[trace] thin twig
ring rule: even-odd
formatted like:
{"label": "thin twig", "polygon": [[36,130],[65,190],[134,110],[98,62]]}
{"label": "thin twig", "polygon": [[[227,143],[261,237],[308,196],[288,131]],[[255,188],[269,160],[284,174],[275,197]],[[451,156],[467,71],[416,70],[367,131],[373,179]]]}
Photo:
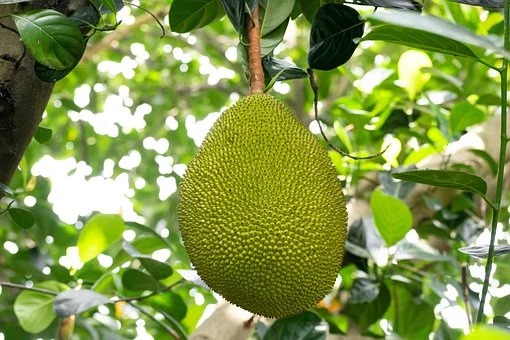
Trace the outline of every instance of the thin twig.
{"label": "thin twig", "polygon": [[249,45],[249,59],[250,81],[250,94],[263,93],[265,82],[261,58],[260,35],[259,12],[259,6],[256,5],[250,16],[251,20],[247,20],[247,30]]}
{"label": "thin twig", "polygon": [[247,328],[250,328],[253,324],[256,316],[255,314],[251,314],[253,315],[248,320],[244,322],[244,326]]}
{"label": "thin twig", "polygon": [[315,78],[315,75],[312,69],[308,68],[308,72],[311,86],[314,94],[314,116],[319,128],[321,134],[324,139],[331,148],[342,155],[350,158],[356,160],[363,160],[375,158],[381,156],[388,149],[390,145],[388,145],[385,149],[378,153],[370,156],[360,157],[354,156],[335,146],[331,143],[325,134],[323,130],[322,125],[319,119],[318,112],[318,92],[319,88]]}
{"label": "thin twig", "polygon": [[173,284],[162,288],[151,293],[147,295],[135,297],[123,298],[116,300],[116,302],[121,301],[127,302],[140,301],[144,300],[153,296],[170,290],[179,284],[183,283],[185,279],[180,279],[180,280]]}
{"label": "thin twig", "polygon": [[463,298],[465,306],[466,315],[467,315],[468,322],[470,329],[472,326],[472,321],[470,308],[469,297],[469,287],[468,278],[467,271],[468,273],[468,268],[467,264],[463,264],[461,270],[462,288]]}
{"label": "thin twig", "polygon": [[181,337],[175,330],[161,322],[161,321],[156,319],[152,314],[146,311],[141,307],[129,301],[126,302],[133,307],[160,326],[164,329],[172,336],[176,339],[181,339]]}
{"label": "thin twig", "polygon": [[14,288],[24,290],[32,291],[44,294],[51,295],[55,296],[58,295],[58,292],[48,290],[34,287],[28,287],[24,285],[7,282],[4,282],[0,281],[0,286]]}
{"label": "thin twig", "polygon": [[140,9],[150,15],[157,23],[160,27],[162,31],[162,35],[160,38],[166,37],[165,36],[166,34],[165,29],[163,25],[160,21],[156,16],[156,15],[151,12],[143,7],[130,2],[126,2],[124,1],[123,3],[137,8]]}

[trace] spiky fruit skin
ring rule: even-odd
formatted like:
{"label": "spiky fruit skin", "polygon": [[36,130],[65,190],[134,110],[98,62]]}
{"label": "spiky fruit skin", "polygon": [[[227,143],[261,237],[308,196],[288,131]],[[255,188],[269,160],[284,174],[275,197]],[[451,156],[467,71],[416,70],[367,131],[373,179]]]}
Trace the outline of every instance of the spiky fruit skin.
{"label": "spiky fruit skin", "polygon": [[327,153],[316,139],[295,117],[287,106],[269,95],[257,94],[243,98],[222,114],[209,133],[200,149],[189,164],[179,188],[179,223],[183,241],[192,262],[203,281],[230,302],[253,313],[272,318],[280,318],[296,314],[315,306],[331,290],[341,265],[347,231],[347,214],[341,186]]}

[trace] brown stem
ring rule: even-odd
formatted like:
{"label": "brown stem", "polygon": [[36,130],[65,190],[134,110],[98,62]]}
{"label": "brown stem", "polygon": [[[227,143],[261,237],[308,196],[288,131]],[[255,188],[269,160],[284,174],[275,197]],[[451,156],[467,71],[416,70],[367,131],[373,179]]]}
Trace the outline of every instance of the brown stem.
{"label": "brown stem", "polygon": [[250,80],[250,94],[262,93],[264,89],[265,85],[264,75],[261,58],[260,37],[259,12],[259,7],[257,4],[252,13],[251,20],[247,20],[247,27],[249,46],[249,58]]}

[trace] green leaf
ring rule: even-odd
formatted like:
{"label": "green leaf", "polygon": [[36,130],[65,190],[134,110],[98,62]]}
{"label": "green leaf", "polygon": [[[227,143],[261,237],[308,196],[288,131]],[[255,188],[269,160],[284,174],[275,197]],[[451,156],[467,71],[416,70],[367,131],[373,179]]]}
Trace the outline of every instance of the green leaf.
{"label": "green leaf", "polygon": [[277,76],[277,81],[283,81],[292,79],[307,78],[308,74],[304,69],[300,68],[295,65],[284,60],[280,60],[276,58],[270,56],[266,56],[262,59],[262,63],[265,71],[269,74],[270,78],[273,78]]}
{"label": "green leaf", "polygon": [[398,244],[395,253],[394,258],[398,260],[422,260],[431,262],[434,261],[442,262],[449,261],[453,261],[453,258],[451,256],[443,255],[433,248],[429,246],[425,243],[412,243],[404,241]]}
{"label": "green leaf", "polygon": [[101,305],[107,304],[112,302],[109,298],[92,290],[84,289],[79,290],[68,290],[61,293],[55,298],[53,309],[59,317],[66,317],[79,314],[92,308]]}
{"label": "green leaf", "polygon": [[58,70],[62,70],[77,64],[83,54],[85,46],[81,33],[73,20],[54,10],[47,9],[43,10],[38,10],[17,14],[11,14],[20,35],[27,49],[38,62],[48,67]]}
{"label": "green leaf", "polygon": [[161,293],[151,297],[145,300],[145,304],[146,303],[150,305],[157,309],[159,309],[173,317],[175,319],[180,321],[183,320],[186,315],[188,308],[181,296],[171,291],[166,291],[168,292]]}
{"label": "green leaf", "polygon": [[293,9],[295,0],[259,0],[260,33],[262,37],[266,36],[281,26],[284,22],[288,20]]}
{"label": "green leaf", "polygon": [[353,0],[357,4],[367,5],[377,7],[389,8],[406,10],[410,10],[421,11],[423,5],[415,0]]}
{"label": "green leaf", "polygon": [[34,63],[34,70],[37,77],[41,80],[47,83],[53,83],[64,78],[75,68],[76,64],[71,66],[71,67],[60,70],[56,70],[46,66],[38,62]]}
{"label": "green leaf", "polygon": [[7,210],[9,215],[15,223],[15,224],[24,229],[28,229],[32,227],[35,223],[35,217],[32,212],[26,209],[18,208],[11,208]]}
{"label": "green leaf", "polygon": [[463,340],[508,340],[510,337],[510,331],[505,330],[500,327],[489,325],[478,325],[472,332],[467,335],[465,335],[460,339]]}
{"label": "green leaf", "polygon": [[398,62],[398,73],[399,79],[409,94],[410,99],[413,100],[416,98],[416,94],[420,92],[425,85],[431,78],[431,73],[423,71],[423,68],[430,67],[432,66],[432,62],[429,56],[425,52],[413,50],[408,50],[401,55]]}
{"label": "green leaf", "polygon": [[490,154],[484,150],[478,149],[471,149],[467,151],[469,151],[474,154],[476,155],[485,161],[489,167],[491,171],[492,175],[496,176],[498,169],[498,164]]}
{"label": "green leaf", "polygon": [[46,128],[39,126],[34,136],[35,139],[38,143],[43,144],[50,140],[52,136],[52,130],[48,128]]}
{"label": "green leaf", "polygon": [[355,281],[351,291],[351,295],[344,313],[353,319],[360,327],[365,328],[372,324],[384,315],[390,304],[390,292],[384,283],[378,283],[370,279],[364,278],[358,278]]}
{"label": "green leaf", "polygon": [[152,277],[138,270],[130,268],[123,273],[122,278],[122,282],[125,288],[130,290],[141,291],[147,290],[152,291],[157,290],[160,286],[159,282]]}
{"label": "green leaf", "polygon": [[7,185],[1,182],[0,183],[0,192],[10,196],[14,196],[14,193],[11,188]]}
{"label": "green leaf", "polygon": [[451,111],[450,122],[450,127],[453,135],[461,132],[468,127],[483,122],[485,119],[485,115],[483,111],[471,104],[467,102],[461,102],[452,107]]}
{"label": "green leaf", "polygon": [[261,56],[264,57],[272,53],[274,49],[278,46],[282,40],[288,25],[289,20],[285,20],[280,26],[261,38]]}
{"label": "green leaf", "polygon": [[412,171],[397,173],[393,173],[392,176],[397,179],[441,187],[452,188],[485,195],[487,190],[487,184],[483,179],[477,176],[463,172],[443,170],[412,170]]}
{"label": "green leaf", "polygon": [[475,59],[479,59],[478,55],[484,55],[472,47],[480,48],[492,52],[496,52],[507,58],[510,58],[510,53],[494,43],[486,37],[477,35],[473,32],[463,27],[430,15],[422,15],[408,11],[398,11],[394,12],[377,12],[367,18],[368,21],[378,24],[383,23],[388,24],[376,27],[361,40],[383,40],[417,48],[436,52],[440,52],[457,56],[462,56]]}
{"label": "green leaf", "polygon": [[320,0],[300,0],[300,5],[302,12],[308,21],[308,22],[313,23],[315,17],[320,7]]}
{"label": "green leaf", "polygon": [[510,295],[506,295],[498,299],[494,307],[494,313],[498,315],[504,315],[510,312]]}
{"label": "green leaf", "polygon": [[253,8],[257,2],[256,0],[246,0],[242,1],[236,0],[221,0],[226,13],[229,19],[237,32],[242,33],[246,31],[246,20],[247,16],[245,15],[246,9],[246,4],[248,4],[249,8]]}
{"label": "green leaf", "polygon": [[336,4],[326,4],[320,8],[313,22],[310,37],[310,45],[308,57],[308,62],[311,68],[322,70],[331,70],[347,62],[351,57],[357,46],[357,39],[362,37],[364,29],[364,22],[356,10],[348,6]]}
{"label": "green leaf", "polygon": [[169,11],[169,24],[172,32],[183,33],[189,32],[207,25],[224,15],[223,7],[219,0],[196,0],[192,1],[186,0],[174,0]]}
{"label": "green leaf", "polygon": [[123,242],[123,248],[130,256],[139,260],[143,266],[155,279],[159,280],[165,278],[169,276],[173,273],[172,267],[165,263],[156,260],[147,255],[144,255],[140,253],[132,246],[127,242]]}
{"label": "green leaf", "polygon": [[274,339],[285,340],[303,339],[316,340],[325,340],[328,334],[329,325],[316,314],[309,311],[304,312],[295,316],[280,319],[274,322],[265,334],[263,340],[270,340]]}
{"label": "green leaf", "polygon": [[[152,253],[153,251],[165,248],[169,246],[158,237],[152,237],[140,236],[130,244],[143,254]],[[113,268],[120,266],[132,258],[122,249],[115,257],[113,262],[112,267]]]}
{"label": "green leaf", "polygon": [[120,239],[125,229],[124,220],[118,215],[98,214],[89,219],[83,228],[79,236],[77,244],[79,251],[80,261],[86,262],[92,259],[111,246],[119,239]]}
{"label": "green leaf", "polygon": [[117,13],[117,10],[116,5],[114,0],[99,0],[99,2],[103,5],[112,13]]}
{"label": "green leaf", "polygon": [[[483,245],[485,246],[470,246],[464,247],[457,249],[462,253],[470,255],[477,258],[487,258],[488,256],[489,246],[487,245]],[[510,253],[510,245],[495,245],[494,250],[494,256],[499,256],[504,255]]]}
{"label": "green leaf", "polygon": [[398,199],[387,195],[378,190],[377,190],[372,193],[371,201],[370,203],[375,224],[381,236],[385,241],[388,247],[393,245],[402,239],[412,227],[412,223],[413,221],[411,212],[405,203]]}
{"label": "green leaf", "polygon": [[392,282],[393,287],[389,287],[391,292],[392,301],[390,309],[388,311],[393,321],[393,330],[404,339],[427,339],[433,327],[435,319],[433,306],[420,299],[416,299],[408,290],[402,287],[398,283]]}
{"label": "green leaf", "polygon": [[[53,321],[56,317],[52,307],[52,306],[56,296],[25,290],[16,297],[14,304],[14,312],[22,328],[27,332],[35,334],[44,331]],[[54,281],[46,281],[34,285],[34,287],[52,291],[57,293],[68,289],[67,285]]]}
{"label": "green leaf", "polygon": [[474,6],[480,6],[492,8],[500,8],[504,7],[504,0],[449,0],[451,1]]}

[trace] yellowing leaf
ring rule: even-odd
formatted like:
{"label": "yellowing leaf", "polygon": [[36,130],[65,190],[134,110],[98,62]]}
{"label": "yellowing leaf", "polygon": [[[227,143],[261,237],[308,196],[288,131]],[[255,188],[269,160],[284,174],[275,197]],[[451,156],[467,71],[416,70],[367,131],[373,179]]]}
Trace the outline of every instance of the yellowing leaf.
{"label": "yellowing leaf", "polygon": [[414,100],[417,93],[421,91],[424,86],[429,80],[431,76],[430,74],[422,71],[421,69],[425,67],[431,67],[432,63],[428,55],[424,52],[413,50],[408,50],[401,55],[398,64],[398,73],[399,79],[409,94],[409,99]]}

